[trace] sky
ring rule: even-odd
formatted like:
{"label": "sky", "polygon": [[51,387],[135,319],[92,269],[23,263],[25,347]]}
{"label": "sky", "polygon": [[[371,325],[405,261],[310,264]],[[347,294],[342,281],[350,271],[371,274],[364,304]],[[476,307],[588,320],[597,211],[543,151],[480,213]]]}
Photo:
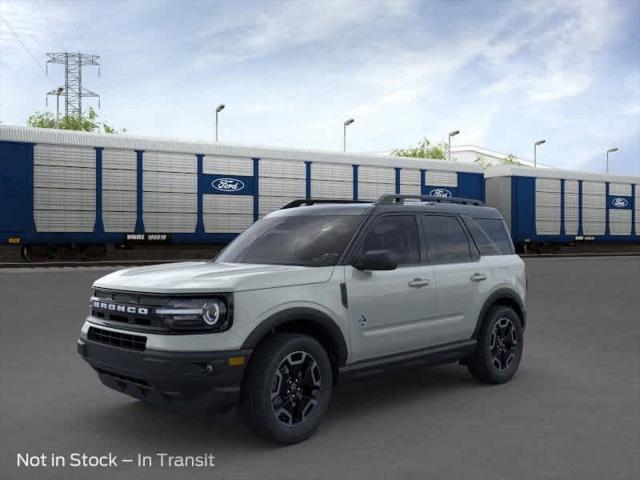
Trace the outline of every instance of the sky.
{"label": "sky", "polygon": [[[133,134],[192,139],[214,139],[214,108],[222,102],[227,106],[220,116],[220,141],[341,151],[343,122],[352,116],[356,122],[348,128],[348,151],[384,152],[413,145],[424,137],[436,142],[446,141],[449,130],[460,129],[453,143],[477,145],[530,160],[535,140],[547,139],[538,151],[538,161],[554,167],[603,172],[607,148],[620,148],[611,155],[611,173],[640,175],[640,0],[524,1],[287,1],[110,1],[0,0],[0,122],[22,126],[32,112],[45,110],[45,93],[63,84],[63,67],[51,64],[45,76],[46,52],[73,51],[100,55],[101,76],[94,66],[83,71],[84,86],[101,95],[100,118]],[[55,111],[55,98],[50,98],[48,110]]]}

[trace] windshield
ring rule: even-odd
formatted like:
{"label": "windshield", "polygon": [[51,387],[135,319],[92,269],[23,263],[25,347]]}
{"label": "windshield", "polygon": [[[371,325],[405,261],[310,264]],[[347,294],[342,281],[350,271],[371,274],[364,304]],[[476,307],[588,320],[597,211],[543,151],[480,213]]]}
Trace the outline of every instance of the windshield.
{"label": "windshield", "polygon": [[238,237],[216,258],[216,262],[271,264],[311,266],[331,266],[337,263],[348,243],[354,234],[363,217],[359,215],[288,215],[264,218],[249,228]]}

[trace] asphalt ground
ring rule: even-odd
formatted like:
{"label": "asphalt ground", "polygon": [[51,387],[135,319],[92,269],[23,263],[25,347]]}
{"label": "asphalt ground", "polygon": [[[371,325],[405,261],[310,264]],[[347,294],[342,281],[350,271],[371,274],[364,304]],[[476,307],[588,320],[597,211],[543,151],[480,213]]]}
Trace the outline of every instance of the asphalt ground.
{"label": "asphalt ground", "polygon": [[[300,445],[277,447],[258,439],[232,415],[214,417],[147,406],[104,387],[76,352],[75,343],[86,310],[90,283],[111,269],[92,268],[0,270],[0,479],[162,479],[166,478],[213,479],[350,479],[554,479],[599,480],[640,478],[640,257],[527,259],[529,276],[528,323],[524,358],[519,371],[510,384],[486,387],[473,381],[464,367],[453,365],[436,368],[419,368],[337,387],[328,414],[316,435]],[[119,457],[137,459],[136,454],[215,455],[215,467],[161,467],[156,456],[152,468],[120,463],[118,467],[70,467],[71,454],[105,455],[111,452]],[[17,467],[17,454],[60,454],[68,461],[65,467]]]}

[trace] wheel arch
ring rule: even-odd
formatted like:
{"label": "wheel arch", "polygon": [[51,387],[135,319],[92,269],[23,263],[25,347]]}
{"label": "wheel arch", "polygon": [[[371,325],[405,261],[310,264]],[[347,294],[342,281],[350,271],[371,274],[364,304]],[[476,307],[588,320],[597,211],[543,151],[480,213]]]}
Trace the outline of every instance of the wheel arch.
{"label": "wheel arch", "polygon": [[495,291],[486,299],[480,311],[472,337],[475,339],[478,335],[483,322],[489,309],[494,306],[499,305],[507,306],[513,309],[520,318],[523,331],[526,326],[526,309],[521,299],[517,293],[510,289],[504,288]]}
{"label": "wheel arch", "polygon": [[341,330],[334,320],[323,312],[311,308],[295,307],[275,313],[259,324],[249,335],[243,343],[242,348],[255,349],[262,340],[272,333],[281,332],[298,333],[310,335],[320,342],[327,352],[335,370],[346,363],[348,355],[347,343]]}

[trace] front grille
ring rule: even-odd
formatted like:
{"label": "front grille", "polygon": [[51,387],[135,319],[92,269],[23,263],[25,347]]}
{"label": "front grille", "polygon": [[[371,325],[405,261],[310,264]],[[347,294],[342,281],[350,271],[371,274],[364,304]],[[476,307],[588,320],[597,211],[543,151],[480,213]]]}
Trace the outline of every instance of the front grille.
{"label": "front grille", "polygon": [[121,348],[140,351],[145,351],[147,338],[144,336],[134,335],[106,330],[94,327],[90,327],[88,333],[88,339],[100,343]]}
{"label": "front grille", "polygon": [[165,297],[121,292],[116,292],[96,289],[90,303],[92,317],[110,322],[127,325],[135,329],[162,332],[170,330],[164,325],[163,318],[155,313],[156,309],[166,305],[169,299]]}

